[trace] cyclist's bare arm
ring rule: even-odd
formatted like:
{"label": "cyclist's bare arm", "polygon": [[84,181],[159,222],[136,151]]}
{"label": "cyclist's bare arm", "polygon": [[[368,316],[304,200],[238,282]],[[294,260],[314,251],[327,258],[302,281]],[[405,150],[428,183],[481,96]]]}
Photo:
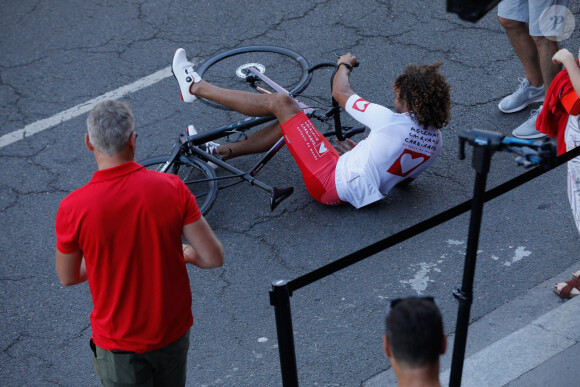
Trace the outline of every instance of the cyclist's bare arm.
{"label": "cyclist's bare arm", "polygon": [[200,217],[197,221],[183,226],[182,232],[186,239],[191,245],[184,245],[184,258],[186,262],[204,269],[216,268],[223,265],[224,255],[223,246],[210,227],[204,217]]}
{"label": "cyclist's bare arm", "polygon": [[[349,53],[341,56],[337,61],[338,69],[333,81],[332,95],[342,108],[344,108],[349,97],[355,94],[351,86],[349,77],[352,69],[356,62],[356,57]],[[344,63],[351,65],[349,69],[348,65],[344,65]]]}

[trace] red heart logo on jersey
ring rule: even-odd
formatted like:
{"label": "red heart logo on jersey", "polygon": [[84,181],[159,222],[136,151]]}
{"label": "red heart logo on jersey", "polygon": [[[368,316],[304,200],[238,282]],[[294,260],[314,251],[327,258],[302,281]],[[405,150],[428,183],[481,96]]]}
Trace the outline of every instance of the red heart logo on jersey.
{"label": "red heart logo on jersey", "polygon": [[368,102],[361,98],[360,98],[356,101],[355,101],[352,107],[354,109],[362,112],[366,112],[365,111],[370,104],[370,102]]}
{"label": "red heart logo on jersey", "polygon": [[398,176],[405,177],[419,166],[429,159],[429,156],[424,154],[412,151],[408,149],[404,149],[404,150],[394,163],[390,166],[387,172]]}

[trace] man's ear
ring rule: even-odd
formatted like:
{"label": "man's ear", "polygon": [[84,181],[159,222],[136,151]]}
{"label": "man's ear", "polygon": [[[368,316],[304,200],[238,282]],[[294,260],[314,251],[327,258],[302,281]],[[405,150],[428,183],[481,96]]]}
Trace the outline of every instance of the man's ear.
{"label": "man's ear", "polygon": [[385,335],[383,335],[383,340],[384,350],[386,355],[389,359],[392,357],[387,336]]}
{"label": "man's ear", "polygon": [[447,334],[444,334],[443,339],[441,350],[440,354],[442,355],[446,352],[447,344],[447,338],[448,338]]}
{"label": "man's ear", "polygon": [[94,152],[94,147],[90,142],[89,136],[87,132],[85,135],[85,144],[88,149],[92,152]]}
{"label": "man's ear", "polygon": [[134,152],[136,148],[136,143],[137,135],[135,131],[134,130],[131,134],[130,138],[128,143],[132,150]]}

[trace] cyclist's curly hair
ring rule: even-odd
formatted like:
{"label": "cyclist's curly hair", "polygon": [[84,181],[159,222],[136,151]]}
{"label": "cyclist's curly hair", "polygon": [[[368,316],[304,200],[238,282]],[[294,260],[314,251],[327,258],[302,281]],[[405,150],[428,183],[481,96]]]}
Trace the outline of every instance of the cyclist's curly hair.
{"label": "cyclist's curly hair", "polygon": [[416,66],[411,64],[407,66],[403,74],[399,75],[395,81],[394,85],[394,89],[399,91],[399,100],[405,104],[410,112],[418,122],[426,128],[432,126],[439,129],[448,124],[450,117],[451,102],[450,93],[450,87],[447,83],[445,77],[439,73],[439,69],[443,62],[439,62],[432,65],[428,65]]}

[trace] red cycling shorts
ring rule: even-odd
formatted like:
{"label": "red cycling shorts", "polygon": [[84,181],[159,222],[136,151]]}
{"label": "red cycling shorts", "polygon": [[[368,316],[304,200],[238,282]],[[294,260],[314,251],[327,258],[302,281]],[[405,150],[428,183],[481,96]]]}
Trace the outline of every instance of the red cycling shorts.
{"label": "red cycling shorts", "polygon": [[339,154],[330,143],[314,126],[304,112],[299,112],[289,120],[280,125],[286,143],[302,174],[307,190],[314,199],[323,204],[328,205],[337,205],[343,203],[337,193],[335,181],[335,170],[339,158]]}

